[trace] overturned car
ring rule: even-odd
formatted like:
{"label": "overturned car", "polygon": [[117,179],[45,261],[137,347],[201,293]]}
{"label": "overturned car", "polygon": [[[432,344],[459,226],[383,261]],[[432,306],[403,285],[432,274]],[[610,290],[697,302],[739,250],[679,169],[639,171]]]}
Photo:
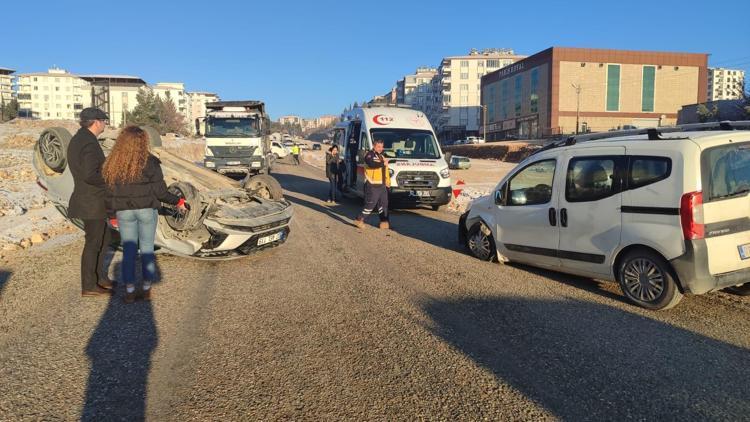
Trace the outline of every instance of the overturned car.
{"label": "overturned car", "polygon": [[[277,246],[285,242],[289,234],[289,225],[293,212],[291,204],[283,198],[281,186],[275,179],[266,174],[251,175],[241,181],[236,181],[194,164],[162,148],[161,137],[154,128],[144,127],[150,136],[152,154],[159,158],[166,183],[170,191],[183,197],[191,207],[184,215],[165,203],[160,211],[155,243],[159,250],[176,255],[204,259],[228,259],[241,257],[260,250]],[[50,128],[43,131],[36,143],[33,156],[33,165],[38,177],[38,183],[46,192],[48,198],[67,219],[68,203],[73,190],[73,177],[67,165],[66,152],[72,135],[64,128]],[[104,135],[99,141],[106,156],[114,145],[114,138]],[[83,222],[71,219],[79,228]]]}

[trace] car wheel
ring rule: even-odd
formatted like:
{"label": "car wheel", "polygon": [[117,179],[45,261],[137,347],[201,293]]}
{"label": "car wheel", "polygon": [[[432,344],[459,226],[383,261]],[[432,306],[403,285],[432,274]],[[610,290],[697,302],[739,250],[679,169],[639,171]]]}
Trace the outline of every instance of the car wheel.
{"label": "car wheel", "polygon": [[735,286],[727,288],[725,290],[730,293],[740,296],[750,296],[750,282],[737,286]]}
{"label": "car wheel", "polygon": [[439,210],[441,206],[439,205],[431,205],[431,209],[434,211],[438,211]]}
{"label": "car wheel", "polygon": [[473,256],[483,261],[495,261],[497,256],[494,239],[489,228],[488,229],[484,223],[477,223],[470,228],[466,237],[466,245]]}
{"label": "car wheel", "polygon": [[261,174],[261,175],[248,176],[243,183],[244,189],[264,199],[277,200],[283,199],[283,191],[280,185],[276,179],[270,176]]}
{"label": "car wheel", "polygon": [[177,182],[170,185],[167,189],[172,193],[185,199],[185,201],[190,208],[185,213],[181,213],[171,206],[165,206],[167,213],[165,217],[168,224],[172,229],[179,231],[188,231],[198,226],[203,217],[203,208],[201,205],[200,196],[197,190],[192,184],[185,182]]}
{"label": "car wheel", "polygon": [[637,305],[650,310],[660,310],[672,308],[678,304],[683,296],[676,283],[676,279],[670,266],[662,257],[651,251],[643,249],[630,252],[620,261],[617,273],[618,281],[623,292],[627,299]]}
{"label": "car wheel", "polygon": [[66,156],[71,137],[70,133],[66,129],[57,127],[44,130],[41,134],[36,145],[37,152],[45,165],[51,170],[56,173],[63,173],[67,164]]}
{"label": "car wheel", "polygon": [[273,153],[273,156],[274,160],[278,160],[279,159],[279,155],[277,153]]}

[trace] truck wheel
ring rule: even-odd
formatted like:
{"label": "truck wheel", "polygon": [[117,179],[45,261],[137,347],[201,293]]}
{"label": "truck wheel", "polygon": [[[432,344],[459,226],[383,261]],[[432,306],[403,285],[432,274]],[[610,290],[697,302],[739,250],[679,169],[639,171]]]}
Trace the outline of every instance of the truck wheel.
{"label": "truck wheel", "polygon": [[202,221],[203,213],[199,194],[197,190],[192,184],[185,182],[176,182],[167,187],[170,192],[185,199],[185,201],[190,208],[183,214],[179,212],[172,206],[164,206],[168,213],[165,217],[168,224],[172,229],[179,231],[188,231],[195,228]]}
{"label": "truck wheel", "polygon": [[750,282],[737,286],[735,286],[727,288],[725,290],[730,293],[740,296],[750,296]]}
{"label": "truck wheel", "polygon": [[677,305],[683,297],[677,286],[671,267],[661,256],[649,250],[639,249],[630,252],[621,260],[617,270],[617,279],[624,294],[628,300],[641,307],[652,310],[662,310],[671,308]]}
{"label": "truck wheel", "polygon": [[71,137],[70,133],[64,128],[56,127],[44,130],[41,134],[36,145],[36,152],[42,160],[45,165],[51,170],[56,173],[63,173],[67,164],[66,156]]}
{"label": "truck wheel", "polygon": [[270,176],[262,174],[252,176],[248,176],[243,183],[244,189],[253,194],[265,199],[275,200],[279,200],[283,199],[283,191],[281,186],[276,179]]}
{"label": "truck wheel", "polygon": [[154,128],[150,126],[141,126],[140,128],[146,132],[149,137],[150,147],[162,147],[162,140],[160,135],[158,131]]}
{"label": "truck wheel", "polygon": [[466,237],[466,245],[473,256],[483,261],[495,261],[497,257],[495,242],[490,229],[486,227],[483,223],[475,223],[469,230]]}

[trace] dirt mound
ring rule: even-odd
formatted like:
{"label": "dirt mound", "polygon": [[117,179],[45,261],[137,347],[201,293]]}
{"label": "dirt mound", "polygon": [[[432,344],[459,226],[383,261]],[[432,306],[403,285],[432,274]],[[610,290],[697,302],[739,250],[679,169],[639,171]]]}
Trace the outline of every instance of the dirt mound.
{"label": "dirt mound", "polygon": [[449,152],[455,155],[478,159],[489,159],[516,163],[521,161],[540,148],[539,146],[526,144],[521,142],[516,142],[512,143],[471,145],[464,145],[448,146],[443,148],[445,152]]}
{"label": "dirt mound", "polygon": [[7,137],[4,144],[5,148],[12,149],[32,149],[36,140],[33,136],[26,134],[14,134]]}
{"label": "dirt mound", "polygon": [[63,127],[72,133],[75,133],[80,127],[76,121],[72,120],[38,120],[21,118],[17,118],[6,123],[18,129],[44,129],[52,127]]}

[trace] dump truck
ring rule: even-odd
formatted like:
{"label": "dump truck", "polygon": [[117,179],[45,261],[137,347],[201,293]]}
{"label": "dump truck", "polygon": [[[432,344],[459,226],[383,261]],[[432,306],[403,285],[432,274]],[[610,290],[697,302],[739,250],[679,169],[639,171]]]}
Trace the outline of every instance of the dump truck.
{"label": "dump truck", "polygon": [[221,174],[234,175],[246,175],[251,176],[259,174],[268,173],[272,163],[270,143],[270,120],[266,113],[264,103],[260,101],[244,100],[242,101],[227,101],[211,102],[206,104],[205,129],[204,137],[206,142],[205,151],[204,166]]}

